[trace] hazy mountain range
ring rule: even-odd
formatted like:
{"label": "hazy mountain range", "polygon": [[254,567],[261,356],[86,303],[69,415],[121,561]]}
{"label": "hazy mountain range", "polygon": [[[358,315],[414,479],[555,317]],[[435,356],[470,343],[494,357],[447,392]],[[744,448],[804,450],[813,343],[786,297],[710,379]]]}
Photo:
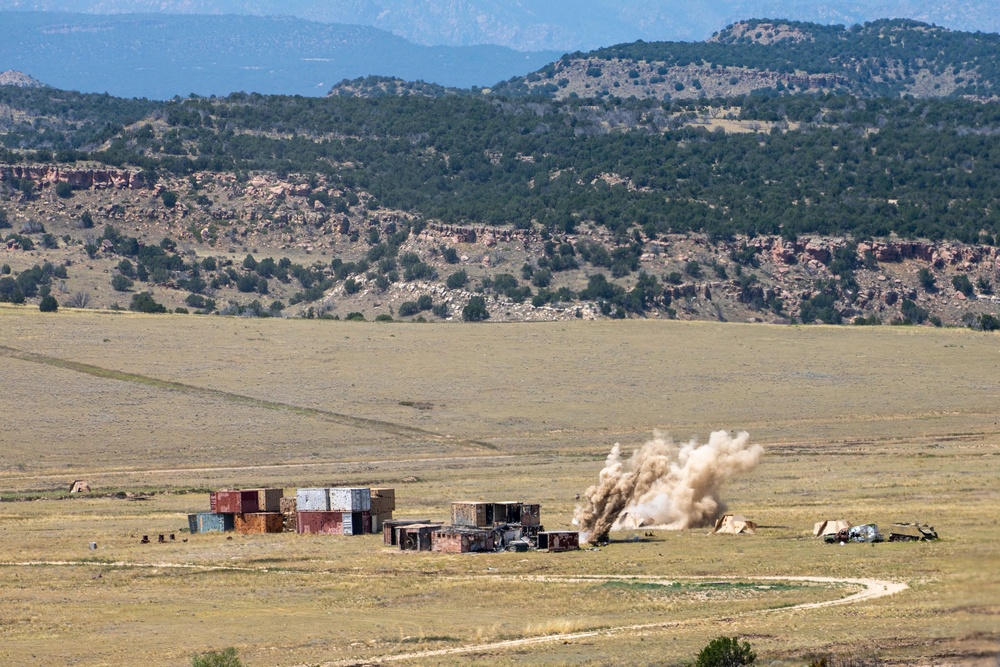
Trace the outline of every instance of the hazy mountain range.
{"label": "hazy mountain range", "polygon": [[637,40],[701,40],[729,24],[743,19],[768,17],[850,25],[880,18],[910,18],[957,30],[1000,32],[1000,12],[996,3],[979,0],[547,0],[530,2],[526,0],[285,0],[90,0],[0,0],[0,10],[72,11],[102,14],[139,12],[197,14],[288,15],[319,22],[355,24],[379,28],[419,44],[461,46],[492,43],[520,50],[582,50]]}
{"label": "hazy mountain range", "polygon": [[485,86],[538,69],[561,55],[557,52],[522,52],[496,46],[421,46],[379,29],[364,26],[329,24],[287,17],[145,14],[100,15],[41,12],[7,12],[0,15],[0,70],[18,70],[57,88],[87,92],[107,92],[117,96],[167,99],[177,95],[224,95],[234,91],[322,96],[338,81],[375,74],[396,76],[409,80],[424,80],[455,87]]}

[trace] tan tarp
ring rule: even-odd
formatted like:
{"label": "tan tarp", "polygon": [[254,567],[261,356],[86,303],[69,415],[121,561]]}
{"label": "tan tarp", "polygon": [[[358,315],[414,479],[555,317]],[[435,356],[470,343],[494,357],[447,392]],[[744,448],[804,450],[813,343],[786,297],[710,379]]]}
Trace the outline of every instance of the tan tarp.
{"label": "tan tarp", "polygon": [[727,514],[716,521],[713,533],[734,534],[754,534],[757,527],[756,523],[747,519],[741,515],[735,515]]}
{"label": "tan tarp", "polygon": [[825,521],[816,522],[814,526],[814,537],[822,537],[828,535],[835,535],[842,530],[846,530],[852,527],[852,523],[846,520],[823,520]]}

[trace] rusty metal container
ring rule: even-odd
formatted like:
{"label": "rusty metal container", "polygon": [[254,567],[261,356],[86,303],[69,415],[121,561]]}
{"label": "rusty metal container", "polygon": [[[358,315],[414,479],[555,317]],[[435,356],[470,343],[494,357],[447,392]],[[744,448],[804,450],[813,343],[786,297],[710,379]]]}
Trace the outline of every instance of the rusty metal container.
{"label": "rusty metal container", "polygon": [[384,544],[388,546],[394,546],[398,545],[398,532],[401,527],[405,527],[411,525],[430,524],[430,519],[405,520],[399,519],[388,519],[382,521],[382,529]]}
{"label": "rusty metal container", "polygon": [[329,508],[331,511],[352,512],[371,512],[371,496],[370,489],[366,488],[331,488],[329,491]]}
{"label": "rusty metal container", "polygon": [[544,531],[538,533],[538,549],[553,552],[558,552],[579,549],[579,532],[575,531]]}
{"label": "rusty metal container", "polygon": [[395,507],[395,503],[393,498],[381,497],[372,496],[370,500],[370,510],[373,514],[389,514],[390,516]]}
{"label": "rusty metal container", "polygon": [[493,508],[493,503],[477,502],[451,502],[451,523],[456,526],[483,527],[489,526],[492,522]]}
{"label": "rusty metal container", "polygon": [[330,505],[329,488],[298,488],[296,494],[297,510],[301,512],[306,511],[330,511]]}
{"label": "rusty metal container", "polygon": [[442,528],[442,524],[413,524],[405,526],[398,527],[398,544],[401,550],[414,551],[432,551],[432,545],[433,533]]}
{"label": "rusty metal container", "polygon": [[189,529],[192,534],[212,532],[225,532],[234,530],[234,514],[206,513],[188,514],[189,525]]}
{"label": "rusty metal container", "polygon": [[259,511],[257,490],[220,490],[215,493],[215,512],[228,514],[247,513],[254,513]]}
{"label": "rusty metal container", "polygon": [[280,533],[283,532],[284,522],[284,516],[279,512],[269,512],[265,513],[251,513],[235,514],[234,525],[236,532],[246,534]]}
{"label": "rusty metal container", "polygon": [[493,523],[497,524],[514,523],[521,523],[522,503],[510,501],[493,503]]}
{"label": "rusty metal container", "polygon": [[383,525],[386,520],[392,520],[392,511],[390,510],[379,512],[373,510],[371,514],[371,532],[374,534],[381,534],[383,531]]}
{"label": "rusty metal container", "polygon": [[297,498],[289,498],[281,497],[279,504],[279,508],[283,516],[284,528],[284,532],[297,532]]}
{"label": "rusty metal container", "polygon": [[372,510],[374,513],[377,502],[380,510],[387,510],[392,511],[396,509],[396,501],[394,488],[371,488],[370,491],[372,506]]}
{"label": "rusty metal container", "polygon": [[321,511],[298,511],[296,517],[296,529],[299,534],[326,534],[330,535],[337,534],[343,534],[343,513],[339,512]]}
{"label": "rusty metal container", "polygon": [[540,504],[521,504],[520,520],[518,522],[523,526],[536,526],[540,525]]}
{"label": "rusty metal container", "polygon": [[371,516],[370,512],[344,512],[342,521],[343,525],[343,535],[357,535],[372,534],[372,529]]}
{"label": "rusty metal container", "polygon": [[494,533],[490,530],[453,527],[444,527],[433,533],[431,543],[432,551],[443,553],[461,553],[490,552],[495,550]]}
{"label": "rusty metal container", "polygon": [[281,501],[284,495],[283,489],[277,488],[264,488],[262,489],[257,489],[258,503],[258,512],[266,513],[281,512]]}

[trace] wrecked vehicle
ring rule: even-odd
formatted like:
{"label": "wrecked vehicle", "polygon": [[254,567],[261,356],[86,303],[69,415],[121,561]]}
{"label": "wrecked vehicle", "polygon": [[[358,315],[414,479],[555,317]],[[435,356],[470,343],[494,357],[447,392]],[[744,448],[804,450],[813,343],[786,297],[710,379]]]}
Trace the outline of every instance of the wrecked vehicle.
{"label": "wrecked vehicle", "polygon": [[872,543],[885,542],[883,534],[879,532],[877,524],[872,523],[855,526],[847,529],[843,529],[834,534],[829,534],[824,536],[825,543],[845,543],[849,542]]}
{"label": "wrecked vehicle", "polygon": [[888,542],[917,541],[926,541],[939,539],[937,533],[933,527],[926,524],[908,523],[893,523],[888,538]]}

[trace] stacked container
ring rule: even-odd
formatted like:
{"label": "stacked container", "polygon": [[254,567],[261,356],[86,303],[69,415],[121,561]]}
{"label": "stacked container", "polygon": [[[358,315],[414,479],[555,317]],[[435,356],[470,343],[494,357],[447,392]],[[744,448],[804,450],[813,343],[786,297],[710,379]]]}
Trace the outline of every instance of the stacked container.
{"label": "stacked container", "polygon": [[368,488],[334,487],[336,488],[306,488],[298,489],[296,497],[296,530],[302,534],[330,534],[353,535],[369,534],[373,532],[372,509],[372,491]]}
{"label": "stacked container", "polygon": [[189,528],[191,533],[236,531],[242,533],[281,533],[283,528],[280,507],[283,489],[270,489],[222,490],[211,492],[209,501],[211,512],[189,515]]}
{"label": "stacked container", "polygon": [[393,518],[393,512],[395,509],[395,498],[394,489],[390,488],[373,488],[370,490],[371,500],[371,513],[372,533],[378,533],[382,532],[384,522]]}

